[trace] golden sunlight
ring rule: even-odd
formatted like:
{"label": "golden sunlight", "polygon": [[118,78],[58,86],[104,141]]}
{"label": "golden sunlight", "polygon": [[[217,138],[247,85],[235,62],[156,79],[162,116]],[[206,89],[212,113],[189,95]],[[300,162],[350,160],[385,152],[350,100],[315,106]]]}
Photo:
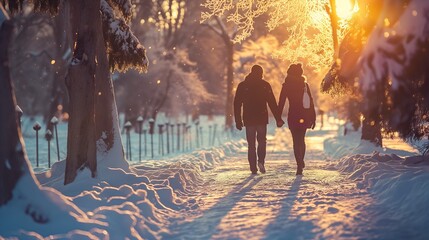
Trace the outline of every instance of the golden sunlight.
{"label": "golden sunlight", "polygon": [[343,19],[349,19],[358,9],[358,8],[357,4],[352,4],[352,1],[350,0],[337,0],[336,2],[336,6],[337,14],[338,18]]}

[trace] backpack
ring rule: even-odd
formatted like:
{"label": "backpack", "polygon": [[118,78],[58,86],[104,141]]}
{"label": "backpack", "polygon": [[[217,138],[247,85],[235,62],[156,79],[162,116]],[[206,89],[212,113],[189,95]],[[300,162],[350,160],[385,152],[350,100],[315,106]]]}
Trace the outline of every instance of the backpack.
{"label": "backpack", "polygon": [[310,107],[310,101],[311,103],[310,97],[308,91],[307,83],[305,83],[303,97],[303,108],[305,109],[309,109]]}

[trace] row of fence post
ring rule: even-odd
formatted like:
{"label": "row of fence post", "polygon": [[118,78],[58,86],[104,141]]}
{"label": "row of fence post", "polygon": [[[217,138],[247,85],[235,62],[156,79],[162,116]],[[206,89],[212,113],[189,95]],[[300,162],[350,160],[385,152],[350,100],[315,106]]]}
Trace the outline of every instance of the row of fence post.
{"label": "row of fence post", "polygon": [[[144,151],[144,157],[148,157],[149,148],[148,148],[147,135],[150,135],[150,156],[153,160],[155,156],[154,135],[158,135],[158,148],[157,150],[158,156],[164,156],[172,153],[183,152],[204,146],[204,139],[203,128],[198,121],[195,121],[193,125],[185,123],[173,123],[167,122],[163,124],[159,124],[155,125],[155,121],[152,119],[148,119],[148,129],[143,128],[144,121],[142,117],[138,117],[136,121],[138,126],[135,132],[139,135],[139,145],[138,152],[139,160],[143,159],[142,154]],[[128,120],[124,125],[125,133],[125,141],[126,157],[129,161],[133,160],[132,150],[131,133],[132,125]],[[217,138],[219,143],[221,142],[218,135],[217,124],[208,125],[208,137],[207,142],[209,146],[214,146]],[[156,132],[155,127],[159,127]],[[142,134],[143,136],[144,142],[142,142]]]}
{"label": "row of fence post", "polygon": [[[41,128],[40,124],[36,121],[34,125],[33,124],[33,129],[36,133],[36,167],[39,167],[39,132]],[[59,122],[58,118],[54,117],[50,120],[54,127],[55,133],[57,151],[58,162],[60,160],[59,149],[59,145],[58,134],[57,125]],[[45,139],[47,140],[48,144],[48,167],[50,168],[51,164],[50,153],[50,141],[52,140],[53,136],[52,132],[48,129],[45,134]],[[19,126],[21,129],[21,119],[23,115],[23,112],[21,108],[17,105],[16,105],[15,109],[18,119]]]}
{"label": "row of fence post", "polygon": [[[36,133],[36,167],[39,167],[39,132],[41,129],[41,127],[37,120],[33,126],[33,129]],[[58,132],[57,125],[59,121],[55,116],[51,119],[51,123],[52,123],[54,127],[56,143],[57,153],[57,161],[60,161],[60,154],[59,145]],[[53,140],[53,135],[51,131],[48,129],[45,134],[45,138],[48,143],[48,166],[50,169],[51,165],[51,156],[50,154],[51,152],[50,147],[52,138]]]}
{"label": "row of fence post", "polygon": [[[167,122],[163,124],[155,125],[155,119],[148,119],[149,128],[144,130],[143,125],[144,121],[142,117],[137,118],[139,141],[139,160],[143,160],[142,156],[148,157],[148,143],[147,135],[150,134],[150,156],[153,160],[155,156],[154,142],[155,126],[158,126],[158,155],[163,156],[167,154],[182,152],[205,146],[203,128],[198,120],[194,122],[194,128],[190,124],[184,123],[177,123],[175,124]],[[129,161],[133,159],[132,150],[131,133],[132,125],[129,121],[124,124],[124,129],[126,130],[125,149],[126,157]],[[217,132],[217,124],[208,125],[207,146],[214,146],[217,138],[220,145],[221,141]],[[36,167],[39,167],[40,163],[39,156],[39,132],[42,128],[40,124],[36,121],[32,127],[36,134]],[[55,116],[49,121],[52,123],[55,136],[57,152],[57,161],[60,161],[60,156],[58,132],[57,126],[60,121]],[[47,156],[48,160],[48,167],[51,168],[51,142],[54,137],[53,133],[48,129],[45,133],[44,137],[48,144],[48,152]],[[22,110],[17,106],[16,110],[19,120],[19,126],[21,127]],[[192,129],[195,129],[193,134]]]}

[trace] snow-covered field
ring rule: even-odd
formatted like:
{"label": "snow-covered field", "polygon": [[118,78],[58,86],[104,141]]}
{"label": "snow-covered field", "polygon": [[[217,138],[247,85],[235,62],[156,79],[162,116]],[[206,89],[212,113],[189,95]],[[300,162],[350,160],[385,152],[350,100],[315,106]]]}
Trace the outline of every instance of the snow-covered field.
{"label": "snow-covered field", "polygon": [[[105,168],[95,179],[89,178],[89,172],[81,173],[73,184],[62,186],[61,175],[64,163],[58,162],[50,171],[39,173],[37,177],[52,201],[60,204],[61,210],[43,205],[34,207],[44,209],[51,218],[49,222],[34,224],[28,215],[35,211],[26,208],[18,201],[0,208],[0,236],[33,239],[48,237],[52,239],[207,239],[429,239],[428,227],[429,217],[425,210],[429,208],[429,165],[414,158],[404,158],[418,153],[412,148],[400,140],[385,140],[385,148],[376,149],[367,144],[359,144],[359,137],[352,133],[348,136],[337,136],[338,130],[334,124],[329,124],[322,130],[309,131],[307,138],[306,166],[303,177],[296,177],[291,138],[288,128],[278,129],[268,137],[268,147],[266,163],[267,174],[251,175],[248,166],[245,140],[241,139],[224,142],[221,146],[206,147],[185,153],[172,155],[161,159],[136,161],[129,168],[117,169]],[[14,216],[7,219],[3,216]],[[32,193],[17,193],[27,195]]]}

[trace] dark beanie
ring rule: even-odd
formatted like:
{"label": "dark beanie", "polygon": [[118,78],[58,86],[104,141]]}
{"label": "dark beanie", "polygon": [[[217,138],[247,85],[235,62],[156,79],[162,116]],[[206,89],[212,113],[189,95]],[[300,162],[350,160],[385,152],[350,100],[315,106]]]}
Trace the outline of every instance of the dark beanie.
{"label": "dark beanie", "polygon": [[251,73],[258,74],[262,74],[263,72],[263,68],[259,65],[253,65],[251,69]]}

